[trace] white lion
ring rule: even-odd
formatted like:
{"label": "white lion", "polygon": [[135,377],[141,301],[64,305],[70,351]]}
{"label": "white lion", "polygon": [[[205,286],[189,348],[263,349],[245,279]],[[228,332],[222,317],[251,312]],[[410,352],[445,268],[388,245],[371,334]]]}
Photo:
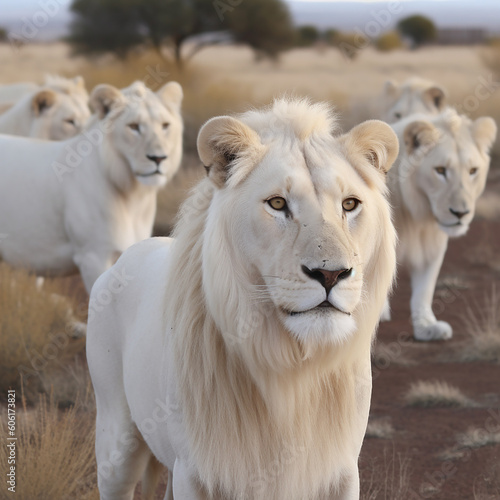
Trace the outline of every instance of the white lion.
{"label": "white lion", "polygon": [[433,115],[438,114],[446,108],[447,93],[441,86],[431,81],[416,77],[412,77],[402,84],[399,84],[391,80],[386,82],[384,90],[384,109],[382,119],[389,123],[393,123],[412,114],[419,113]]}
{"label": "white lion", "polygon": [[24,136],[50,140],[63,140],[74,136],[81,132],[90,117],[90,111],[88,105],[88,95],[81,77],[70,79],[54,76],[48,76],[44,85],[25,95],[17,102],[0,114],[0,133]]}
{"label": "white lion", "polygon": [[[154,238],[133,246],[97,281],[92,291],[87,344],[88,361],[97,401],[96,451],[101,499],[132,498],[135,485],[144,473],[143,492],[152,499],[159,462],[173,472],[165,498],[187,500],[215,499],[278,500],[359,499],[358,458],[368,418],[371,388],[370,345],[395,268],[395,234],[386,197],[385,174],[397,156],[398,142],[390,127],[381,121],[364,122],[342,137],[331,136],[336,124],[325,105],[279,99],[270,110],[249,112],[237,117],[217,117],[204,124],[198,138],[198,151],[208,173],[184,204],[172,239]],[[116,275],[128,277],[127,287],[116,288]]]}
{"label": "white lion", "polygon": [[34,83],[28,82],[21,82],[13,84],[4,84],[0,85],[0,105],[5,106],[11,106],[22,98],[29,94],[32,94],[38,90],[39,90],[40,86]]}
{"label": "white lion", "polygon": [[27,267],[40,274],[68,274],[79,270],[89,292],[96,278],[113,263],[118,255],[131,245],[151,235],[156,208],[156,191],[173,177],[180,164],[182,153],[182,120],[180,114],[182,88],[175,82],[168,83],[155,94],[149,90],[139,81],[122,91],[108,85],[98,85],[91,94],[91,104],[96,113],[88,128],[80,135],[64,142],[54,142],[0,135],[0,231],[4,236],[0,241],[0,257],[14,265]]}
{"label": "white lion", "polygon": [[[436,320],[432,310],[432,302],[436,282],[446,250],[449,237],[458,237],[466,233],[474,215],[476,201],[484,189],[490,162],[489,151],[495,139],[497,128],[494,120],[488,117],[479,118],[473,121],[449,109],[437,116],[413,115],[393,125],[400,141],[400,152],[395,167],[390,171],[388,181],[399,239],[398,250],[398,261],[409,268],[412,283],[411,312],[415,338],[422,341],[448,339],[452,337],[452,328],[448,323]],[[390,319],[389,309],[387,304],[382,319]]]}

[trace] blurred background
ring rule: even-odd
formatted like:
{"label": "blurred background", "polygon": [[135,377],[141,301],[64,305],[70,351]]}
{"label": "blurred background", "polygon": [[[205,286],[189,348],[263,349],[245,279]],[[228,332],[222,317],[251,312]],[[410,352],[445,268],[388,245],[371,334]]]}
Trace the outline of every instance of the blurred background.
{"label": "blurred background", "polygon": [[[204,172],[194,149],[199,125],[212,116],[237,112],[270,103],[275,96],[292,95],[331,102],[339,113],[343,131],[366,119],[382,117],[384,83],[389,79],[401,83],[415,75],[432,80],[447,89],[449,103],[473,118],[489,114],[500,124],[500,2],[496,0],[357,1],[259,0],[0,0],[0,85],[18,82],[43,82],[46,73],[70,77],[83,75],[88,90],[103,82],[122,88],[139,79],[155,91],[169,80],[177,80],[184,88],[185,152],[180,173],[160,192],[155,234],[169,234],[180,202]],[[497,283],[500,277],[500,140],[493,148],[489,186],[478,206],[478,218],[467,237],[451,244],[436,294],[443,307],[443,315],[457,326],[457,350],[403,341],[401,335],[407,331],[409,286],[404,273],[398,285],[400,307],[392,324],[382,326],[374,356],[374,400],[369,428],[361,459],[363,500],[438,498],[444,500],[500,500],[500,398],[498,389],[500,354],[500,301],[495,289],[484,292],[484,283]],[[20,426],[19,488],[16,498],[29,500],[98,499],[93,444],[93,397],[85,361],[85,339],[72,339],[67,312],[85,322],[88,300],[78,278],[45,281],[46,294],[38,294],[36,277],[0,266],[0,402],[10,386],[23,394],[24,410]],[[452,382],[452,386],[425,385],[423,403],[406,402],[411,381],[436,377]],[[462,355],[473,351],[468,334],[488,333],[477,357]],[[475,299],[479,304],[466,321],[460,316]],[[496,432],[484,431],[488,417],[494,420]],[[6,467],[4,454],[0,452],[0,470]],[[52,292],[64,297],[64,302],[49,297]],[[454,383],[466,392],[456,395]]]}

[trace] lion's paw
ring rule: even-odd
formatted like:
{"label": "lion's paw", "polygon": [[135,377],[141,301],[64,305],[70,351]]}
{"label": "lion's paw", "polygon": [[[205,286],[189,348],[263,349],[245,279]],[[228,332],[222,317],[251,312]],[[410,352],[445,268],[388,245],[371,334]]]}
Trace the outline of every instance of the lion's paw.
{"label": "lion's paw", "polygon": [[453,332],[451,325],[446,322],[442,321],[438,321],[428,326],[414,326],[414,336],[415,340],[422,341],[426,341],[447,340],[452,338]]}

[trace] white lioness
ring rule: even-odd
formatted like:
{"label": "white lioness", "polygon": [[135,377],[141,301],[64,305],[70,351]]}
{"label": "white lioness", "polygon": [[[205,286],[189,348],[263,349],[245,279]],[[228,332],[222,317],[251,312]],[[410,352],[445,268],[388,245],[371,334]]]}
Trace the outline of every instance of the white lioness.
{"label": "white lioness", "polygon": [[[325,105],[279,99],[269,110],[248,112],[236,118],[219,116],[204,124],[198,138],[198,153],[208,173],[184,204],[173,239],[153,238],[132,247],[97,281],[92,291],[87,350],[97,405],[96,449],[101,499],[132,498],[135,486],[144,473],[146,498],[152,498],[158,461],[174,473],[165,498],[178,500],[225,499],[266,500],[359,499],[358,457],[367,423],[371,390],[370,345],[395,268],[395,233],[390,217],[384,176],[397,155],[398,141],[389,126],[376,120],[363,123],[342,137],[331,136],[336,124]],[[117,291],[108,307],[91,308],[116,285],[116,275],[127,275],[129,285]]]}
{"label": "white lioness", "polygon": [[0,241],[0,257],[11,264],[27,267],[40,274],[68,274],[79,270],[89,292],[96,278],[111,265],[119,254],[134,243],[150,236],[156,209],[156,196],[158,188],[166,183],[178,169],[182,154],[181,86],[174,82],[168,83],[155,94],[149,90],[139,81],[122,91],[108,85],[98,85],[92,93],[90,102],[96,113],[89,128],[76,137],[64,142],[54,142],[0,135],[0,233],[5,235]]}
{"label": "white lioness", "polygon": [[32,137],[49,140],[63,140],[74,136],[81,132],[90,117],[90,111],[88,105],[88,95],[82,78],[69,79],[53,76],[48,76],[44,85],[27,94],[0,115],[0,133]]}
{"label": "white lioness", "polygon": [[63,88],[67,91],[71,90],[76,93],[81,92],[88,100],[88,95],[85,89],[84,77],[78,76],[71,78],[67,78],[56,75],[47,74],[44,79],[44,83],[40,85],[32,82],[21,82],[10,84],[0,84],[0,105],[12,105],[19,101],[22,98],[28,95],[33,94],[37,91],[42,89],[42,87],[47,87],[57,91]]}
{"label": "white lioness", "polygon": [[382,119],[389,123],[393,123],[412,114],[419,113],[433,115],[438,114],[445,109],[447,97],[446,91],[439,85],[431,81],[417,77],[413,77],[401,84],[399,84],[391,80],[387,81],[385,85],[383,100],[384,109]]}
{"label": "white lioness", "polygon": [[32,94],[38,90],[39,90],[39,85],[29,82],[21,82],[23,83],[8,84],[4,84],[0,85],[0,106],[8,106],[10,107],[28,94]]}
{"label": "white lioness", "polygon": [[[493,119],[485,117],[473,121],[449,109],[437,116],[415,115],[392,125],[400,140],[400,152],[395,167],[390,171],[388,181],[399,239],[398,250],[398,261],[409,268],[412,284],[411,311],[415,339],[423,341],[449,339],[452,335],[452,328],[448,323],[436,320],[432,310],[432,302],[436,282],[447,247],[448,238],[464,235],[473,219],[476,201],[484,189],[490,162],[489,151],[495,139],[497,128]],[[390,319],[388,304],[382,319]]]}

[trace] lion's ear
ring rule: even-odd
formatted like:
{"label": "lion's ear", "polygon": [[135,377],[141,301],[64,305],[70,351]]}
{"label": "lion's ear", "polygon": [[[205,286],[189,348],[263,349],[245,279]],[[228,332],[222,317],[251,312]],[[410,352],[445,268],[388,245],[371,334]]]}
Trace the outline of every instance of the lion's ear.
{"label": "lion's ear", "polygon": [[399,85],[393,80],[387,80],[384,85],[384,91],[386,96],[393,98],[397,97],[399,93]]}
{"label": "lion's ear", "polygon": [[475,141],[479,148],[483,153],[488,154],[496,138],[497,132],[497,127],[495,122],[492,118],[488,117],[480,117],[473,122],[472,127],[472,134]]}
{"label": "lion's ear", "polygon": [[36,93],[33,97],[31,103],[34,114],[38,116],[42,113],[47,109],[54,105],[57,99],[57,94],[53,91],[48,89],[44,89]]}
{"label": "lion's ear", "polygon": [[85,82],[83,77],[81,76],[77,76],[73,78],[73,81],[77,87],[79,87],[85,89]]}
{"label": "lion's ear", "polygon": [[198,135],[197,146],[200,158],[207,171],[209,177],[218,187],[222,187],[230,178],[236,184],[245,178],[260,160],[264,148],[257,133],[239,120],[228,116],[214,117],[203,125]]}
{"label": "lion's ear", "polygon": [[361,154],[378,170],[384,173],[388,172],[392,166],[398,155],[399,149],[399,145],[397,137],[395,133],[389,125],[379,120],[368,120],[354,127],[345,137],[348,143],[347,145],[348,151],[356,151]]}
{"label": "lion's ear", "polygon": [[435,108],[439,111],[443,110],[446,105],[446,92],[442,87],[438,86],[432,86],[424,91],[423,94],[424,99],[430,106]]}
{"label": "lion's ear", "polygon": [[123,102],[123,97],[121,93],[117,88],[107,84],[99,84],[92,90],[89,101],[89,106],[92,112],[97,113],[100,119],[104,118],[110,111],[112,109]]}
{"label": "lion's ear", "polygon": [[183,98],[183,91],[181,85],[173,81],[166,84],[160,88],[157,92],[157,94],[161,101],[167,105],[173,108],[178,112],[180,111],[181,105]]}
{"label": "lion's ear", "polygon": [[436,143],[439,139],[439,131],[432,123],[425,121],[419,121],[421,120],[410,123],[406,126],[403,137],[407,153],[409,155],[413,153],[421,147],[430,147]]}

